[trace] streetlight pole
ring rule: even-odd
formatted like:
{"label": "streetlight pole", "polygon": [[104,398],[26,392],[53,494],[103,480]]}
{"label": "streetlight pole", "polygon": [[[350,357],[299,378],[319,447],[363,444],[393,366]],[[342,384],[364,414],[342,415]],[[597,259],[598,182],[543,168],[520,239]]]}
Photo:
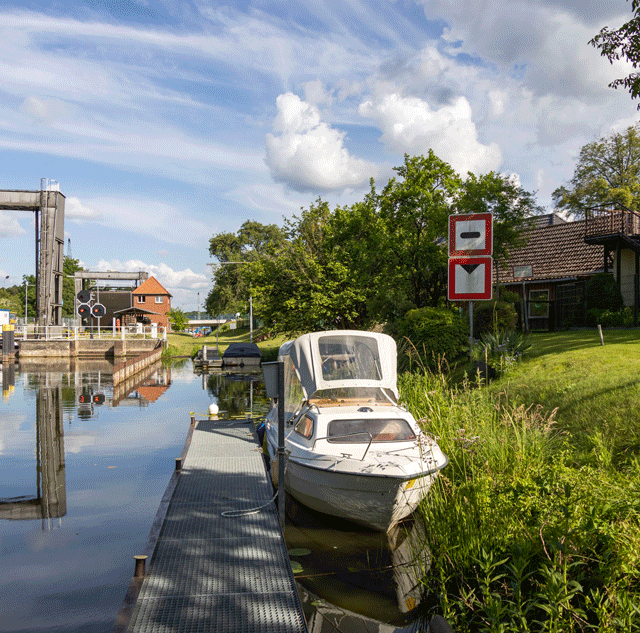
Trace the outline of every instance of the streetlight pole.
{"label": "streetlight pole", "polygon": [[198,291],[197,293],[197,298],[198,302],[197,309],[197,319],[200,320],[200,301],[199,297],[200,293]]}

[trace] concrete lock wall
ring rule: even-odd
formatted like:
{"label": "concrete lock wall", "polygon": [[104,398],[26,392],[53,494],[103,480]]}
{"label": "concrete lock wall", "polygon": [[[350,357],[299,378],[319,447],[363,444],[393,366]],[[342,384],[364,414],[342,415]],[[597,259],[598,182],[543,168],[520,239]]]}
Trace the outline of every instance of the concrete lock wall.
{"label": "concrete lock wall", "polygon": [[71,357],[82,358],[109,358],[120,359],[130,356],[136,356],[153,351],[157,347],[161,350],[158,341],[153,339],[136,339],[120,340],[108,339],[48,340],[29,339],[19,341],[20,346],[19,353],[19,358],[32,358],[36,357],[57,358]]}
{"label": "concrete lock wall", "polygon": [[131,360],[120,363],[114,366],[113,377],[113,381],[114,387],[131,376],[140,372],[144,369],[160,360],[162,349],[157,348],[152,351],[144,353]]}

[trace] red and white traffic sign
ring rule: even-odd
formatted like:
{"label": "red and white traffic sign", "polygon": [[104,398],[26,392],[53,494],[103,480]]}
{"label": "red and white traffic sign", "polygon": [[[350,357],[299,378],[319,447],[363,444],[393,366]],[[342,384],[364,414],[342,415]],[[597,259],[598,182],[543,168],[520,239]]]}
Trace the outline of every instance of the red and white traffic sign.
{"label": "red and white traffic sign", "polygon": [[490,300],[492,296],[492,257],[451,257],[449,261],[448,275],[449,279],[448,288],[448,301],[461,301]]}
{"label": "red and white traffic sign", "polygon": [[493,243],[492,228],[492,213],[480,213],[478,214],[455,214],[449,216],[449,257],[464,256],[491,256]]}

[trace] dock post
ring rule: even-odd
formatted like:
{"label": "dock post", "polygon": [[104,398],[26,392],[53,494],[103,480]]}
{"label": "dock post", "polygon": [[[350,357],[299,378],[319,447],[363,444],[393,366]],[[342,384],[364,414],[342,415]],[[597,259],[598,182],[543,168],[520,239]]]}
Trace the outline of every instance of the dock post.
{"label": "dock post", "polygon": [[148,557],[145,555],[134,555],[135,563],[135,568],[134,577],[141,578],[145,576],[145,571],[146,561]]}

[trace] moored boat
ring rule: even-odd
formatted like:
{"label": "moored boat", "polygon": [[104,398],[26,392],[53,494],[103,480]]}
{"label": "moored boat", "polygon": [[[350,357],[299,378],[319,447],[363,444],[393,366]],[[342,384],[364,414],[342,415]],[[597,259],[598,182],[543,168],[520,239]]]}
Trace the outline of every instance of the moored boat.
{"label": "moored boat", "polygon": [[223,367],[229,367],[240,366],[238,367],[252,366],[259,367],[261,362],[261,351],[255,343],[231,343],[222,355],[222,363]]}
{"label": "moored boat", "polygon": [[[391,337],[378,333],[343,330],[306,334],[281,346],[278,357],[284,364],[285,449],[288,455],[284,484],[286,491],[299,501],[315,510],[350,520],[375,530],[386,531],[413,512],[447,461],[434,438],[423,432],[409,411],[398,404],[396,344]],[[278,485],[277,477],[278,409],[275,400],[265,422],[265,436],[272,463],[271,471],[274,484]]]}

